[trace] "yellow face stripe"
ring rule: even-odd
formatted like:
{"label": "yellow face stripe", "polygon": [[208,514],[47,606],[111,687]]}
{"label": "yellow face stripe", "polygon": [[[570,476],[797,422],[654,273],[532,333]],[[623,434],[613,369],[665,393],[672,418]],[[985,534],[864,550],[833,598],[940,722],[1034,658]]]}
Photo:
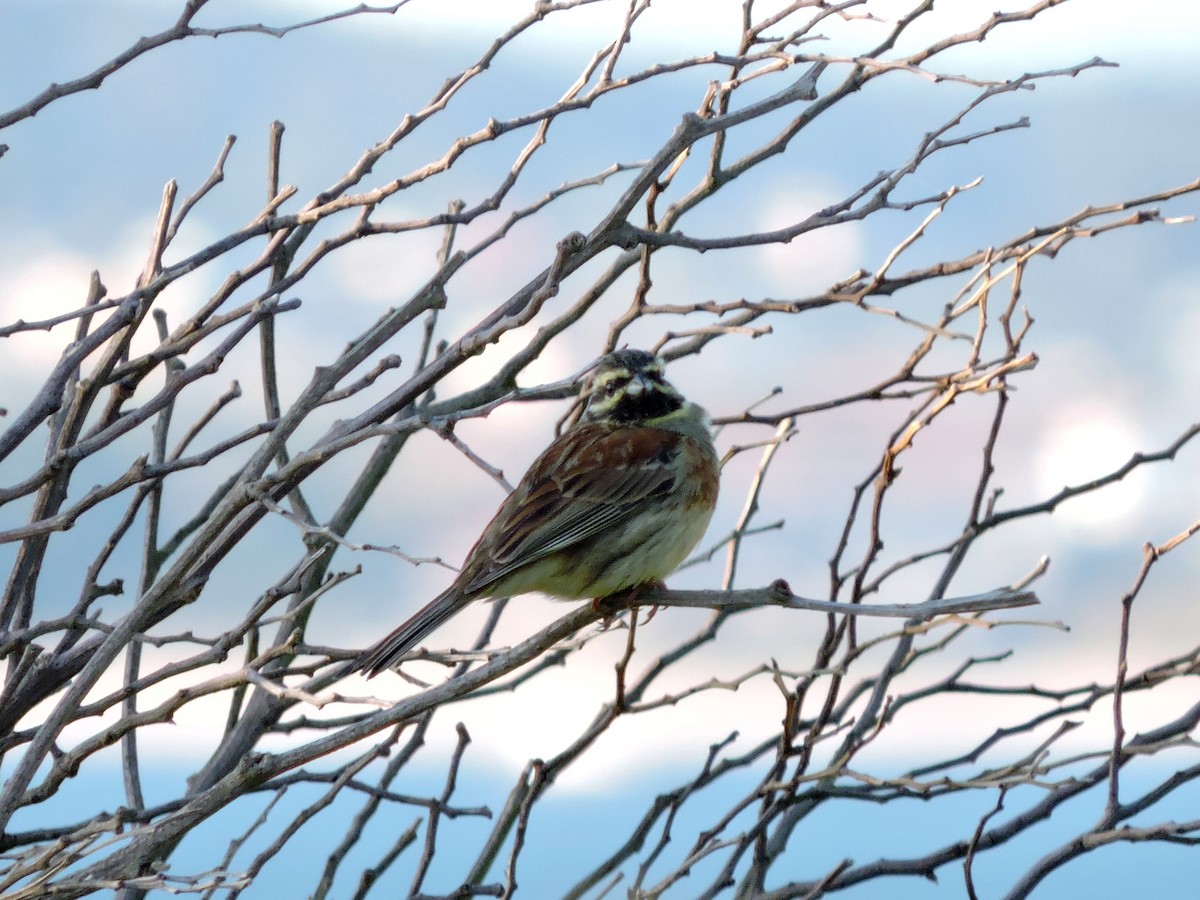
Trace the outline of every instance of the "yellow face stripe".
{"label": "yellow face stripe", "polygon": [[663,415],[658,417],[646,419],[645,424],[654,426],[669,423],[673,421],[688,419],[694,417],[695,413],[693,407],[695,405],[685,401],[681,407]]}
{"label": "yellow face stripe", "polygon": [[664,412],[660,418],[650,415],[656,404],[648,399],[654,395],[682,400],[672,386],[663,379],[665,368],[661,360],[644,353],[624,353],[619,352],[600,364],[586,388],[587,400],[586,417],[591,420],[617,418],[623,421],[642,417],[631,414],[637,407],[644,410],[645,420],[667,421],[672,414]]}

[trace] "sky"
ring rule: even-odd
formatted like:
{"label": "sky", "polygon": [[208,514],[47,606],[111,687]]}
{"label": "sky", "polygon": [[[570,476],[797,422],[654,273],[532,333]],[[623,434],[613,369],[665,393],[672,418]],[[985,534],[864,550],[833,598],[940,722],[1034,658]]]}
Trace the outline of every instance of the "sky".
{"label": "sky", "polygon": [[[262,203],[265,138],[272,119],[285,122],[285,178],[306,196],[324,185],[485,46],[497,27],[528,11],[527,2],[457,3],[452,24],[436,0],[415,0],[399,17],[368,17],[278,40],[252,35],[193,41],[148,55],[95,91],[66,99],[0,135],[9,148],[0,167],[0,323],[76,307],[95,268],[115,291],[127,290],[140,269],[163,184],[172,177],[192,187],[206,176],[227,134],[238,134],[224,186],[192,218],[185,240],[196,245],[251,217]],[[1094,205],[1160,190],[1196,178],[1200,127],[1200,9],[1190,2],[1071,0],[1030,26],[959,51],[941,65],[998,75],[1063,67],[1097,56],[1118,63],[1002,100],[980,123],[1028,115],[1032,124],[938,163],[921,185],[935,189],[984,177],[918,253],[962,252]],[[1181,225],[1144,227],[1074,245],[1051,265],[1037,266],[1024,295],[1035,316],[1036,377],[1022,380],[999,461],[1008,503],[1019,505],[1113,469],[1136,451],[1161,449],[1197,418],[1200,330],[1200,231]],[[1195,449],[1179,459],[996,538],[983,559],[963,574],[961,594],[1014,581],[1048,554],[1039,617],[1071,628],[1000,629],[976,639],[978,653],[1016,645],[1021,676],[1052,681],[1111,678],[1116,603],[1137,572],[1143,541],[1162,541],[1196,518]],[[849,490],[870,458],[854,454],[892,426],[854,410],[803,426],[777,465],[762,520],[784,519],[785,529],[747,550],[743,584],[764,583],[784,572],[797,592],[820,595]],[[789,402],[811,402],[892,364],[897,344],[881,324],[846,341],[847,319],[832,315],[778,328],[778,341],[747,347],[732,340],[672,369],[672,380],[719,416],[786,379],[799,385]],[[800,158],[748,183],[742,206],[722,213],[770,228],[825,205],[909,151],[912,138],[950,108],[917,90],[885,88],[864,97],[862,120],[836,120]],[[555,843],[579,797],[615,821],[629,798],[611,787],[637,760],[636,789],[673,784],[680,758],[737,727],[747,747],[777,721],[772,686],[763,683],[712,701],[701,723],[686,706],[655,719],[559,783],[538,851],[570,860],[598,850]],[[76,77],[172,19],[174,5],[148,0],[83,6],[52,0],[17,0],[0,8],[0,111],[21,103],[51,82]],[[800,296],[882,257],[912,222],[842,227],[803,244],[693,257],[664,255],[655,284],[664,297]],[[617,638],[605,637],[563,679],[538,681],[519,701],[480,705],[469,713],[478,758],[463,790],[510,782],[526,760],[560,750],[608,694]],[[351,539],[459,560],[500,495],[433,438],[414,441],[412,463],[440,473],[443,484],[391,483]],[[382,241],[335,257],[302,286],[308,319],[288,338],[300,359],[321,359],[419,284],[425,271]],[[624,4],[603,3],[496,63],[502,91],[469,90],[458,110],[471,123],[556,97]],[[561,143],[521,189],[525,201],[563,180],[564,159],[580,174],[652,151],[681,111],[695,105],[695,82],[648,89],[648,122],[600,110],[599,126],[563,121]],[[899,504],[914,524],[887,549],[898,557],[945,535],[959,513],[948,506],[971,474],[962,448],[975,448],[986,418],[967,414],[947,433],[935,431],[908,466]],[[446,571],[375,558],[335,612],[317,620],[333,644],[365,645],[412,604],[445,586]],[[1151,601],[1140,607],[1133,659],[1144,662],[1195,643],[1197,555],[1184,549],[1156,581]],[[630,53],[640,59],[680,45],[711,50],[737,3],[657,0]],[[0,342],[0,407],[21,409],[61,350],[57,333]],[[737,672],[786,647],[793,631],[784,618],[768,615],[732,625],[718,659],[702,655],[685,674],[700,678],[708,664]],[[181,777],[178,757],[205,744],[224,709],[214,703],[146,736],[147,754],[160,757],[164,792]],[[542,445],[558,410],[510,410],[486,452],[514,478]],[[455,288],[462,295],[504,292],[528,278],[526,259],[492,253]],[[277,22],[333,5],[276,1],[251,4],[212,3],[202,24],[242,17]],[[603,208],[604,195],[589,196],[522,232],[528,247],[544,247]],[[597,341],[595,329],[568,339],[528,374],[549,381],[576,369]],[[1127,857],[1116,851],[1071,873],[1072,884],[1118,885]],[[1130,707],[1131,729],[1150,727],[1187,699],[1168,692]],[[941,28],[973,25],[997,4],[962,0],[937,5]],[[713,526],[728,528],[744,501],[747,460],[730,480]],[[918,755],[930,736],[926,720],[896,727],[889,752]],[[989,723],[958,714],[940,717],[943,740],[969,744]],[[390,208],[396,217],[441,208],[442,194],[415,192]],[[171,299],[185,310],[220,281],[216,272],[199,276]],[[461,172],[467,190],[484,185],[507,146]],[[478,608],[447,626],[446,642],[467,640],[487,612]],[[556,615],[549,604],[536,599],[503,640]],[[495,357],[464,366],[450,386],[468,388],[489,373]],[[67,556],[56,579],[69,603],[79,582]],[[711,586],[719,566],[680,575],[679,586]],[[549,871],[529,873],[527,884],[551,897],[559,882]],[[1076,736],[1079,746],[1103,733],[1107,721],[1099,715]],[[1200,212],[1195,196],[1163,207],[1168,216]],[[672,633],[646,630],[647,650],[669,644]],[[1180,854],[1164,853],[1162,897]],[[230,371],[252,382],[253,360],[234,360]],[[456,481],[465,487],[452,504],[434,502]],[[414,259],[437,251],[433,243],[404,245]],[[283,387],[294,394],[309,373],[297,368]],[[924,493],[940,472],[947,496]],[[20,511],[0,510],[3,528],[20,521]],[[383,611],[376,598],[400,593],[401,601]],[[449,728],[430,742],[443,750],[453,739]],[[884,816],[876,826],[890,836],[898,827]],[[186,502],[167,515],[186,518]]]}

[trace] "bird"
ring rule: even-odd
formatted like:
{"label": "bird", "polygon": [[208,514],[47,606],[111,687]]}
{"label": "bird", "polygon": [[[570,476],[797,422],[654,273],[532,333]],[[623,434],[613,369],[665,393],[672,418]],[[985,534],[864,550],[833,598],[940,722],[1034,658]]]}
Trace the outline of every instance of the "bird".
{"label": "bird", "polygon": [[429,634],[475,599],[508,597],[536,591],[560,599],[604,598],[646,585],[661,583],[693,550],[705,532],[719,496],[719,464],[706,411],[682,396],[665,378],[664,360],[644,350],[621,349],[602,356],[582,385],[583,414],[539,455],[484,529],[451,586],[355,660],[349,669],[372,677],[392,667]]}

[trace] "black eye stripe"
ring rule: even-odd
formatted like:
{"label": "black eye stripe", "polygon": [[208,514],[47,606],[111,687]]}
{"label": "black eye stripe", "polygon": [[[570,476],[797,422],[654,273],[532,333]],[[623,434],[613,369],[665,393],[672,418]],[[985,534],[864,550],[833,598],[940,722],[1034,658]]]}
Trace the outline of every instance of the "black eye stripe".
{"label": "black eye stripe", "polygon": [[660,418],[681,408],[684,401],[666,380],[664,367],[660,361],[644,351],[625,350],[611,354],[598,365],[586,390],[587,419],[623,423],[636,422]]}

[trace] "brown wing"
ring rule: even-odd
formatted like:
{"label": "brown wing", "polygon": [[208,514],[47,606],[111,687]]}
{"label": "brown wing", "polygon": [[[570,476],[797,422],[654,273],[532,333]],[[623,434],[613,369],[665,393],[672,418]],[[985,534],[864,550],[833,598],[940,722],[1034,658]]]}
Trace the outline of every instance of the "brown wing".
{"label": "brown wing", "polygon": [[463,587],[468,594],[477,592],[515,570],[598,535],[632,516],[647,501],[671,492],[677,479],[672,464],[680,451],[681,436],[673,432],[593,422],[573,429],[550,446],[536,461],[490,523],[463,569],[472,575]]}

